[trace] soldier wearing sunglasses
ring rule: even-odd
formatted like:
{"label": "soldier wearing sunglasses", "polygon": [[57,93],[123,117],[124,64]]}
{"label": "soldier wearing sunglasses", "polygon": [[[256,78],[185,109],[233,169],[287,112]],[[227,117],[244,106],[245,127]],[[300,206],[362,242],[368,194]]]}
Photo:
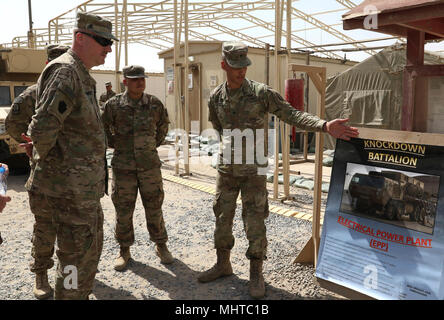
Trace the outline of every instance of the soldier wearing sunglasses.
{"label": "soldier wearing sunglasses", "polygon": [[[54,264],[52,257],[54,253],[54,245],[56,237],[56,232],[52,220],[52,212],[47,205],[45,196],[37,192],[29,192],[28,195],[30,208],[35,220],[33,228],[32,243],[32,248],[31,253],[33,260],[30,265],[30,271],[35,273],[35,280],[33,290],[34,296],[38,299],[45,299],[51,296],[53,291],[48,281],[47,270],[51,269]],[[25,147],[28,145],[29,139],[25,134],[35,112],[37,84],[30,86],[15,99],[5,120],[5,126],[8,134],[17,141],[22,142]],[[69,47],[56,44],[52,44],[47,47],[47,64],[65,53]],[[30,158],[30,162],[31,176],[35,166],[30,151],[26,153]]]}
{"label": "soldier wearing sunglasses", "polygon": [[103,213],[99,199],[104,195],[107,186],[105,153],[106,147],[105,135],[96,98],[96,82],[88,72],[92,67],[104,64],[107,54],[111,52],[112,40],[118,40],[112,33],[112,23],[98,16],[86,13],[78,13],[72,47],[63,55],[48,64],[37,81],[36,112],[28,129],[28,133],[36,166],[26,185],[28,191],[36,190],[45,196],[52,212],[56,233],[58,248],[56,252],[58,259],[54,299],[87,299],[92,290],[103,243]]}
{"label": "soldier wearing sunglasses", "polygon": [[113,44],[113,41],[109,39],[96,35],[92,34],[88,32],[81,31],[77,31],[77,33],[80,33],[92,38],[99,44],[103,47],[110,46]]}

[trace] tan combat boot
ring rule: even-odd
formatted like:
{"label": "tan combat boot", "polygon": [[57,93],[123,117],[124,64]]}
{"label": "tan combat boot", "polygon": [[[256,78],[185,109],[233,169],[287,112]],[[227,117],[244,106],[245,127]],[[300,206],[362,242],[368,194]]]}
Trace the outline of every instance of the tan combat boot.
{"label": "tan combat boot", "polygon": [[263,269],[263,260],[261,259],[250,259],[250,273],[249,292],[251,297],[256,299],[260,299],[264,297],[265,293],[265,287],[263,275],[262,273]]}
{"label": "tan combat boot", "polygon": [[121,247],[119,257],[117,258],[115,262],[114,269],[117,271],[121,271],[125,270],[128,262],[131,257],[130,252],[130,248],[128,247]]}
{"label": "tan combat boot", "polygon": [[51,296],[52,292],[52,289],[48,281],[47,272],[45,271],[40,273],[36,273],[35,283],[34,285],[33,292],[34,296],[38,299],[45,299]]}
{"label": "tan combat boot", "polygon": [[230,261],[230,250],[224,249],[217,249],[217,262],[213,267],[206,271],[202,273],[198,276],[198,281],[205,283],[206,282],[210,282],[215,280],[221,277],[228,276],[233,274],[233,272]]}
{"label": "tan combat boot", "polygon": [[172,255],[168,249],[166,243],[159,243],[161,244],[156,244],[156,250],[155,248],[156,254],[160,259],[162,264],[169,264],[173,263],[174,259]]}

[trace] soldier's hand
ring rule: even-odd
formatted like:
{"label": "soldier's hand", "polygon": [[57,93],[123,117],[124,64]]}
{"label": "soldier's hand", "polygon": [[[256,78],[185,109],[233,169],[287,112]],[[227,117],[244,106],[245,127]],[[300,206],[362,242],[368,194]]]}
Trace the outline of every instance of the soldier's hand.
{"label": "soldier's hand", "polygon": [[11,198],[8,196],[6,196],[0,195],[0,212],[2,212],[5,207],[7,202],[11,201]]}
{"label": "soldier's hand", "polygon": [[348,117],[347,119],[335,119],[326,123],[326,132],[330,134],[331,136],[345,140],[350,140],[350,138],[357,137],[359,134],[358,129],[354,127],[347,126],[345,123],[349,121]]}
{"label": "soldier's hand", "polygon": [[19,144],[19,146],[24,148],[26,153],[29,158],[32,158],[33,143],[30,137],[22,133],[21,135],[22,139],[26,141],[27,142]]}

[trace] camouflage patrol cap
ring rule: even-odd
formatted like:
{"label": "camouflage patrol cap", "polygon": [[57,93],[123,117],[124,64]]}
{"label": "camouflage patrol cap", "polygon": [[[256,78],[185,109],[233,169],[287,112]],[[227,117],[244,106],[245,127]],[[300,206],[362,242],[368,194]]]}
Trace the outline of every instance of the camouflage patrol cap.
{"label": "camouflage patrol cap", "polygon": [[51,44],[53,45],[48,45],[46,49],[47,49],[47,58],[48,62],[53,60],[55,59],[67,51],[67,50],[71,47],[57,44]]}
{"label": "camouflage patrol cap", "polygon": [[107,39],[112,39],[118,41],[118,40],[112,33],[112,24],[110,21],[103,18],[99,16],[87,13],[78,12],[76,20],[76,30],[80,30],[92,33]]}
{"label": "camouflage patrol cap", "polygon": [[125,78],[147,78],[146,74],[145,76],[145,71],[144,67],[137,65],[130,65],[132,66],[127,66],[123,68],[123,74]]}
{"label": "camouflage patrol cap", "polygon": [[105,86],[112,86],[112,83],[111,82],[107,82],[106,81]]}
{"label": "camouflage patrol cap", "polygon": [[247,57],[248,49],[246,45],[241,42],[224,42],[222,46],[222,55],[223,57],[230,67],[235,68],[243,68],[251,65],[251,60]]}

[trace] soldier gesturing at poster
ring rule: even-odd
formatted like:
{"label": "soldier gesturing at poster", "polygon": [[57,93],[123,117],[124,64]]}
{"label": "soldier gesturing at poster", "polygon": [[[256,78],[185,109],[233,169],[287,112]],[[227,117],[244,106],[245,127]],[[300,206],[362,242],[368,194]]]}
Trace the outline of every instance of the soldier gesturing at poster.
{"label": "soldier gesturing at poster", "polygon": [[[268,215],[268,202],[266,184],[266,175],[258,175],[258,168],[268,164],[248,163],[244,162],[247,147],[245,143],[240,150],[233,149],[231,154],[235,156],[241,154],[242,163],[229,162],[219,162],[217,169],[216,196],[213,207],[216,218],[216,228],[214,234],[215,247],[217,251],[217,262],[214,267],[201,274],[198,278],[200,282],[208,282],[233,273],[230,262],[230,251],[234,245],[235,240],[232,233],[233,220],[236,207],[236,201],[240,191],[242,196],[242,217],[249,244],[246,255],[250,262],[250,295],[255,298],[262,298],[266,292],[262,272],[263,262],[266,258],[267,243],[265,221]],[[225,130],[251,130],[256,138],[256,130],[264,129],[264,118],[267,112],[271,112],[285,122],[309,131],[322,131],[328,133],[334,137],[347,140],[358,135],[358,129],[344,125],[349,119],[337,119],[327,122],[314,115],[296,110],[275,91],[263,84],[245,78],[247,69],[251,62],[247,55],[248,47],[242,43],[236,42],[223,43],[221,67],[226,73],[227,81],[217,87],[212,93],[209,100],[209,119],[212,123],[214,128],[223,137]],[[223,141],[232,140],[223,138]]]}

